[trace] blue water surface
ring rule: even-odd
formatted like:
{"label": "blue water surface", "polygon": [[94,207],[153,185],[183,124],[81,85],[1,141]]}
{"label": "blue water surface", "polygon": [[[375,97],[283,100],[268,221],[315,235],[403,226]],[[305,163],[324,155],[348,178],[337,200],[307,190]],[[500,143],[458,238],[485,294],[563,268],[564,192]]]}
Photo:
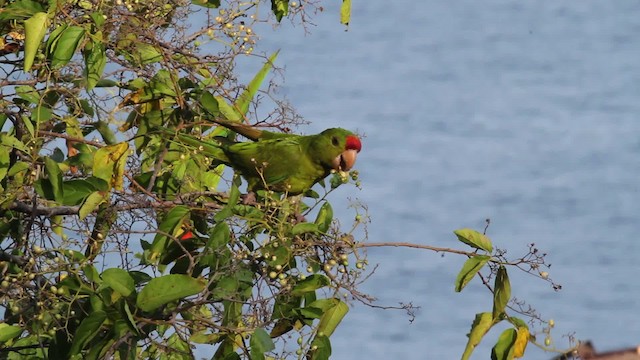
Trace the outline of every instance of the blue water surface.
{"label": "blue water surface", "polygon": [[[634,316],[640,311],[639,245],[640,221],[640,2],[634,0],[528,1],[498,0],[476,1],[355,1],[349,30],[338,24],[338,2],[323,4],[325,11],[316,15],[308,29],[285,22],[274,32],[265,33],[262,50],[281,50],[277,63],[286,68],[281,92],[311,124],[298,130],[309,134],[334,125],[354,129],[365,136],[358,164],[364,189],[346,188],[333,194],[331,199],[344,221],[350,221],[349,198],[365,202],[372,220],[369,229],[369,242],[396,241],[462,248],[451,231],[464,226],[482,230],[488,217],[492,220],[487,234],[513,258],[526,253],[530,242],[547,254],[551,277],[563,287],[558,293],[547,283],[529,276],[512,274],[513,296],[527,301],[547,319],[555,319],[554,343],[561,348],[569,345],[563,334],[573,333],[578,339],[591,339],[600,351],[640,344],[640,324]],[[474,314],[491,310],[490,293],[476,280],[460,294],[453,292],[453,282],[465,258],[412,249],[373,249],[368,251],[370,263],[380,267],[362,289],[377,298],[379,306],[410,302],[422,308],[412,324],[401,311],[377,310],[357,303],[332,338],[334,359],[455,359],[461,356]],[[487,359],[501,329],[490,333],[476,351],[472,359]],[[531,346],[525,359],[545,359],[554,356]]]}

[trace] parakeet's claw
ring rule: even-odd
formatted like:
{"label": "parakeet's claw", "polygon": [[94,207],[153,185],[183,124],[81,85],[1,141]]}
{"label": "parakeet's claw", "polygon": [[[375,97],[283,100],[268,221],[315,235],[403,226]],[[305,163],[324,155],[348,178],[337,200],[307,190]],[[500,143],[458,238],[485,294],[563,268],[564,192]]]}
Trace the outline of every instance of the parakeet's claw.
{"label": "parakeet's claw", "polygon": [[295,216],[295,220],[294,218],[295,224],[306,222],[306,218],[301,213],[297,213],[293,216]]}
{"label": "parakeet's claw", "polygon": [[241,203],[244,205],[256,205],[257,203],[256,199],[257,200],[256,196],[254,192],[251,191],[246,194],[241,195],[241,199],[242,199]]}

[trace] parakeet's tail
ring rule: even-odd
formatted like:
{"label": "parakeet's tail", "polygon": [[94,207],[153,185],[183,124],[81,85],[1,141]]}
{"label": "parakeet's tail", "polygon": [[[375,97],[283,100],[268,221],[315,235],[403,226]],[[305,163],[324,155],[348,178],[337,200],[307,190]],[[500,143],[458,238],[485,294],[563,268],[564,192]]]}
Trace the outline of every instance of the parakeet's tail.
{"label": "parakeet's tail", "polygon": [[178,142],[187,146],[195,151],[203,152],[206,156],[211,157],[214,163],[225,164],[229,164],[229,159],[224,150],[225,144],[222,142],[227,139],[222,139],[211,141],[203,140],[191,135],[181,133],[165,128],[158,128],[157,130],[168,137],[173,139]]}

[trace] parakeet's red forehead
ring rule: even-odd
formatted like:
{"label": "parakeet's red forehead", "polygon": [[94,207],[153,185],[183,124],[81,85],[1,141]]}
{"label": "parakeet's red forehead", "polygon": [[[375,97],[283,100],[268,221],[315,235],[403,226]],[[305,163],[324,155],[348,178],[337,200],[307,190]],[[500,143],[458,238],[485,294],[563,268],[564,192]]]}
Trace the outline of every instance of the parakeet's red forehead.
{"label": "parakeet's red forehead", "polygon": [[362,151],[361,150],[361,142],[359,138],[354,135],[350,135],[346,137],[346,149],[351,150],[355,150],[358,152]]}

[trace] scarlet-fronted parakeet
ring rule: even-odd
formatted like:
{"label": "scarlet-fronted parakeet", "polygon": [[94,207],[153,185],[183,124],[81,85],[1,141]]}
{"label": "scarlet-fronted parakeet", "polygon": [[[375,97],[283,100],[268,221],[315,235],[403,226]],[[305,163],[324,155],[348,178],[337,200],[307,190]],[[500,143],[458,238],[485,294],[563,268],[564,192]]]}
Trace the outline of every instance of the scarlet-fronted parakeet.
{"label": "scarlet-fronted parakeet", "polygon": [[177,134],[178,140],[189,145],[201,148],[203,152],[214,159],[214,163],[222,163],[230,166],[241,173],[248,183],[248,189],[252,191],[267,189],[294,195],[302,193],[330,174],[332,170],[339,171],[348,171],[354,166],[358,153],[361,149],[361,141],[353,132],[340,128],[330,128],[316,135],[297,135],[264,131],[244,124],[215,120],[215,122],[254,141],[231,143],[220,141],[205,141],[186,134]]}

